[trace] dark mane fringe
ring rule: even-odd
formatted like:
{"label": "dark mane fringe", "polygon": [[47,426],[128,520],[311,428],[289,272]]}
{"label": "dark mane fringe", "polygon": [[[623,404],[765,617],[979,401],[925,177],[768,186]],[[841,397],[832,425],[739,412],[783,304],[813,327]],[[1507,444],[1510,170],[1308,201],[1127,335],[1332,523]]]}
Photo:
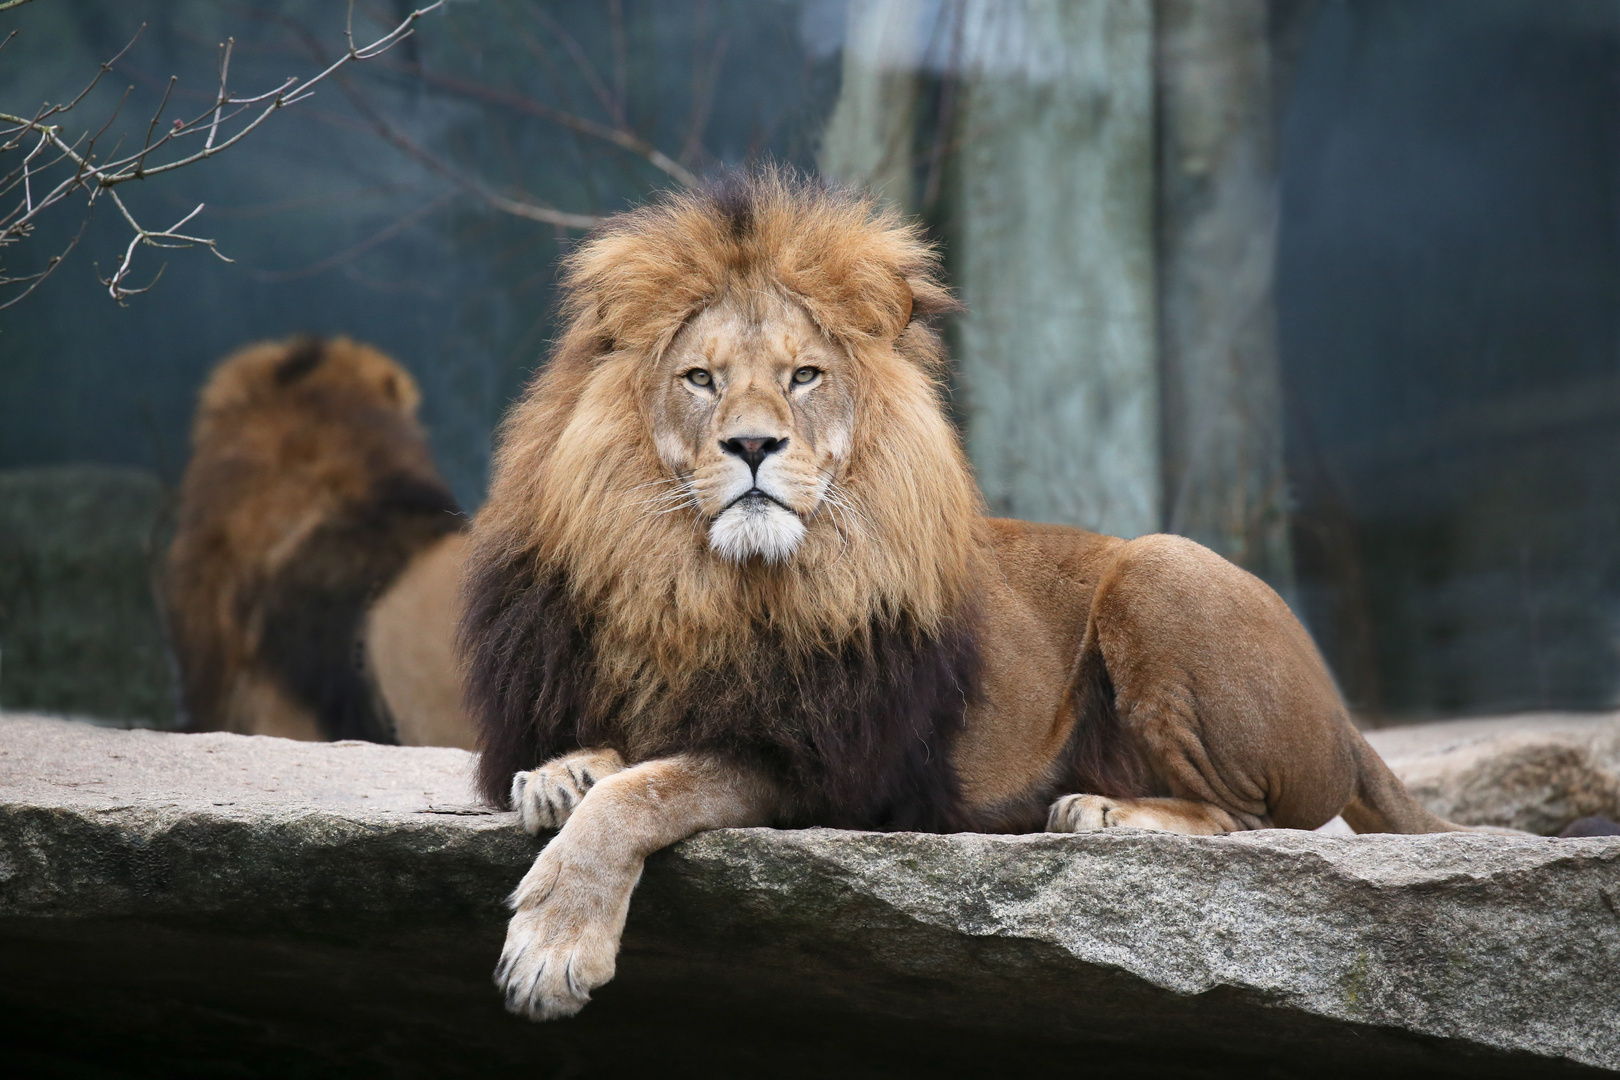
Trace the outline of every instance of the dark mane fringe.
{"label": "dark mane fringe", "polygon": [[467,606],[462,627],[463,654],[469,658],[468,705],[482,720],[478,784],[489,803],[506,806],[512,775],[563,753],[589,747],[612,747],[632,762],[679,752],[709,753],[761,768],[783,785],[793,805],[779,825],[949,832],[968,827],[949,755],[969,702],[979,697],[979,660],[970,617],[940,639],[919,635],[906,623],[873,627],[869,643],[794,663],[763,628],[754,659],[703,675],[686,695],[656,719],[626,716],[621,701],[605,700],[596,687],[589,618],[575,608],[561,579],[532,580],[511,562],[474,568],[467,584]]}
{"label": "dark mane fringe", "polygon": [[[1142,758],[1120,720],[1115,689],[1100,650],[1089,639],[1082,647],[1064,706],[1073,711],[1074,725],[1069,741],[1059,759],[1060,769],[1054,794],[1085,793],[1114,798],[1141,798],[1160,794]],[[1043,823],[1046,806],[1040,806]]]}
{"label": "dark mane fringe", "polygon": [[465,519],[454,497],[442,483],[407,473],[382,477],[364,499],[349,506],[310,535],[265,587],[261,659],[294,698],[314,712],[323,734],[332,739],[359,739],[385,743],[397,743],[397,735],[364,664],[363,620],[372,603],[397,579],[414,556],[448,534],[465,528]]}

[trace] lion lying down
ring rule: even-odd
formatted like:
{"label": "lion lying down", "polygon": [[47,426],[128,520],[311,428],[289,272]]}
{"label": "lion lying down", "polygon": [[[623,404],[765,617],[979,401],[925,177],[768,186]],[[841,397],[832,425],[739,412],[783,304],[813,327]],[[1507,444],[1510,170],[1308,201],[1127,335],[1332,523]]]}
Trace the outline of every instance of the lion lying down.
{"label": "lion lying down", "polygon": [[539,1019],[575,1014],[611,976],[631,894],[646,855],[702,829],[762,825],[951,831],[1087,831],[1127,826],[1202,835],[1273,826],[1313,829],[1341,813],[1357,831],[1427,832],[1458,828],[1424,811],[1356,732],[1309,637],[1272,589],[1193,542],[1167,535],[1126,540],[987,517],[939,394],[946,363],[938,335],[919,319],[953,305],[916,230],[859,199],[767,174],[616,217],[567,261],[566,335],[502,429],[491,498],[474,525],[463,631],[473,708],[481,723],[483,793],[495,803],[509,799],[529,831],[560,828],[519,886],[497,978],[511,1010]]}
{"label": "lion lying down", "polygon": [[415,414],[421,397],[410,375],[380,352],[347,340],[294,339],[245,347],[220,364],[202,391],[163,588],[189,728],[311,739],[356,738],[416,745],[472,746],[473,728],[462,707],[454,644],[458,585],[466,544],[465,521],[438,472]]}

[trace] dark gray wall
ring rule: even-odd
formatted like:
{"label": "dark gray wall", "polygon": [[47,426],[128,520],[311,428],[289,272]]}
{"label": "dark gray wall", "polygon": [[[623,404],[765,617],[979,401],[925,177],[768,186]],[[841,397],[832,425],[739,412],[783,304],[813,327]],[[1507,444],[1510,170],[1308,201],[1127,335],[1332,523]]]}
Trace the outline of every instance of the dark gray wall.
{"label": "dark gray wall", "polygon": [[1403,713],[1613,705],[1617,689],[1616,614],[1620,612],[1620,568],[1614,537],[1620,518],[1620,224],[1616,218],[1620,140],[1620,7],[1606,0],[1360,0],[1314,5],[1281,128],[1282,207],[1278,291],[1301,584],[1312,625],[1350,693],[1364,706]]}

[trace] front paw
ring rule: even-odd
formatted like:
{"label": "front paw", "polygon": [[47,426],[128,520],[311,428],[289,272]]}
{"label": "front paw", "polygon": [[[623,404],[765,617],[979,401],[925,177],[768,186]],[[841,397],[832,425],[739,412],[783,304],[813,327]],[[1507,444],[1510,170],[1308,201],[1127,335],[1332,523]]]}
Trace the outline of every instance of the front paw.
{"label": "front paw", "polygon": [[522,827],[531,835],[543,830],[561,828],[588,791],[603,778],[623,770],[623,759],[613,750],[603,750],[577,753],[554,759],[533,770],[516,773],[513,778],[510,797],[512,806],[519,814]]}
{"label": "front paw", "polygon": [[1110,813],[1119,810],[1120,806],[1114,800],[1095,795],[1071,794],[1056,800],[1050,808],[1046,831],[1053,832],[1079,833],[1103,830],[1117,824],[1110,820]]}
{"label": "front paw", "polygon": [[510,921],[501,960],[495,972],[495,983],[503,990],[507,1011],[537,1021],[561,1018],[577,1014],[590,999],[590,991],[613,979],[619,934],[598,924],[572,925],[554,896],[538,906],[519,910]]}

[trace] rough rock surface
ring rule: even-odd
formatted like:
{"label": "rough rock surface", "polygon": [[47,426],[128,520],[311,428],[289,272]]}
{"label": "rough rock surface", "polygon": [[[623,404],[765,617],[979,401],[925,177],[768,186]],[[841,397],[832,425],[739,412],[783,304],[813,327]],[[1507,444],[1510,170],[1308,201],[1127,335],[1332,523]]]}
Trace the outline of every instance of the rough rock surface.
{"label": "rough rock surface", "polygon": [[1483,720],[1464,720],[1386,729],[1367,733],[1367,738],[1426,807],[1444,818],[1468,824],[1505,826],[1545,835],[1554,834],[1576,819],[1597,814],[1620,821],[1620,715],[1534,714]]}
{"label": "rough rock surface", "polygon": [[172,665],[152,585],[171,526],[165,485],[155,473],[137,469],[89,465],[0,470],[0,708],[92,716],[144,726],[169,727],[174,721]]}
{"label": "rough rock surface", "polygon": [[99,729],[55,720],[0,718],[0,1042],[20,1061],[56,1075],[152,1074],[489,1075],[507,1065],[547,1075],[998,1075],[1092,1068],[1142,1076],[1363,1075],[1374,1069],[1486,1076],[1562,1075],[1620,1068],[1620,838],[1565,840],[1467,835],[1344,838],[1277,830],[1214,839],[1122,832],[1084,836],[931,836],[735,829],[698,836],[652,858],[634,903],[618,975],[574,1021],[537,1026],[504,1015],[489,977],[503,933],[502,899],[539,847],[511,819],[469,805],[466,755],[457,751]]}

